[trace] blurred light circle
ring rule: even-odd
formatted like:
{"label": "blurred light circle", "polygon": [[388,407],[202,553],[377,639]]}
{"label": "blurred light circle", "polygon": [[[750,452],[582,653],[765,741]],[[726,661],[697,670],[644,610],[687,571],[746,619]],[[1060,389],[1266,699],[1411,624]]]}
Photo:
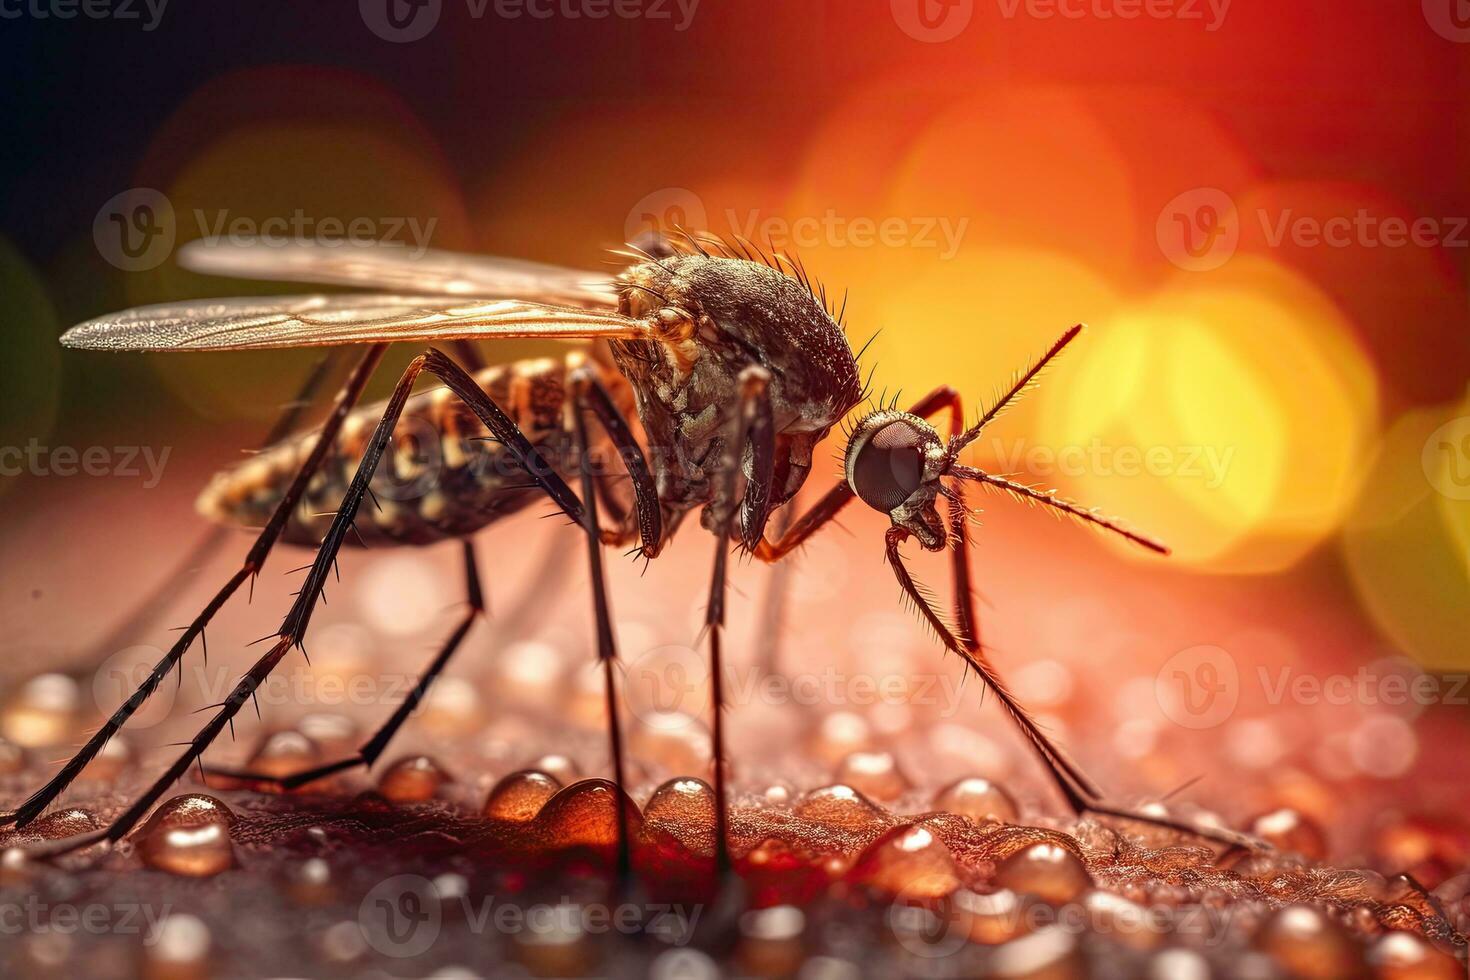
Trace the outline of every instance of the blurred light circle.
{"label": "blurred light circle", "polygon": [[1336,308],[1311,285],[1286,269],[1243,254],[1209,277],[1184,276],[1147,300],[1117,311],[1048,378],[1038,397],[1043,413],[1035,455],[1020,457],[1022,472],[1062,486],[1081,502],[1124,518],[1173,547],[1173,561],[1221,572],[1260,574],[1287,568],[1336,529],[1357,488],[1377,423],[1377,378]]}
{"label": "blurred light circle", "polygon": [[[1470,650],[1465,643],[1465,610],[1470,607],[1470,501],[1440,491],[1442,483],[1454,488],[1453,470],[1425,469],[1426,456],[1443,443],[1447,423],[1470,414],[1470,398],[1455,405],[1410,411],[1399,416],[1383,435],[1352,514],[1342,534],[1342,548],[1350,575],[1363,607],[1387,637],[1429,671],[1462,671],[1470,666]],[[1470,460],[1455,457],[1459,447],[1451,442],[1450,451],[1441,455],[1442,467],[1470,466]]]}

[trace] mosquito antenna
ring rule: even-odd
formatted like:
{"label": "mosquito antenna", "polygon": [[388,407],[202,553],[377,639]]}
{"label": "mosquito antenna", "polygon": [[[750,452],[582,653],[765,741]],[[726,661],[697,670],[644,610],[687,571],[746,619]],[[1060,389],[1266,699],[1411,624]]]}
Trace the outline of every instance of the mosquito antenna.
{"label": "mosquito antenna", "polygon": [[1060,337],[1049,350],[1013,383],[1012,387],[985,412],[971,428],[951,439],[948,453],[949,459],[957,459],[960,451],[980,434],[981,430],[1032,384],[1040,373],[1082,330],[1083,324],[1077,324]]}
{"label": "mosquito antenna", "polygon": [[950,469],[950,473],[962,479],[969,480],[1000,489],[1026,502],[1039,504],[1051,507],[1079,521],[1109,531],[1161,555],[1168,555],[1171,551],[1167,546],[1149,537],[1129,529],[1112,519],[1103,516],[1074,502],[1056,496],[1055,491],[1043,490],[988,473],[982,470],[961,464],[953,464]]}

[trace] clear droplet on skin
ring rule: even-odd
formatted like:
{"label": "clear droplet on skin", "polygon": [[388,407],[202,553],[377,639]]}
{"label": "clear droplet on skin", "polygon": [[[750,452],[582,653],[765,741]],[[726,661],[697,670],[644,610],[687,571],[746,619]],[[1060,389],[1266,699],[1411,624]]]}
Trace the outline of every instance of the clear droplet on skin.
{"label": "clear droplet on skin", "polygon": [[593,953],[583,926],[582,911],[577,905],[558,904],[541,907],[539,914],[527,917],[522,927],[513,933],[512,956],[534,976],[551,977],[587,976],[591,968]]}
{"label": "clear droplet on skin", "polygon": [[1368,950],[1367,959],[1376,980],[1463,980],[1464,970],[1451,955],[1433,947],[1414,934],[1395,930],[1379,937]]}
{"label": "clear droplet on skin", "polygon": [[1257,816],[1250,825],[1250,833],[1260,838],[1279,850],[1300,855],[1312,861],[1320,861],[1326,857],[1327,846],[1324,833],[1316,823],[1295,810],[1288,808],[1282,808]]}
{"label": "clear droplet on skin", "polygon": [[496,819],[522,823],[535,819],[547,802],[562,789],[562,784],[551,774],[536,770],[523,770],[508,775],[501,779],[491,791],[482,810],[484,816]]}
{"label": "clear droplet on skin", "polygon": [[971,777],[958,780],[938,792],[932,802],[935,810],[964,816],[977,823],[987,820],[996,820],[1006,823],[1015,823],[1018,816],[1018,809],[1014,800],[1006,790],[997,784],[981,777]]}
{"label": "clear droplet on skin", "polygon": [[1002,889],[981,895],[963,888],[951,896],[955,909],[967,926],[970,938],[976,942],[988,945],[994,945],[1009,941],[1029,931],[1032,922],[1025,913],[1027,906],[1032,900],[1007,889]]}
{"label": "clear droplet on skin", "polygon": [[50,673],[37,676],[22,684],[0,712],[0,735],[23,748],[39,748],[65,744],[72,738],[79,720],[80,693],[77,683],[71,678],[61,674]]}
{"label": "clear droplet on skin", "polygon": [[644,822],[648,828],[666,831],[696,853],[711,855],[715,852],[716,799],[712,787],[702,780],[691,777],[677,777],[666,782],[656,789],[644,809]]}
{"label": "clear droplet on skin", "polygon": [[283,778],[302,772],[321,762],[322,758],[318,745],[302,733],[291,729],[273,733],[265,738],[245,768],[265,776]]}
{"label": "clear droplet on skin", "polygon": [[331,867],[323,858],[310,858],[303,861],[293,862],[286,872],[285,888],[293,899],[303,905],[323,906],[333,903],[337,897],[337,887]]}
{"label": "clear droplet on skin", "polygon": [[84,771],[83,778],[107,781],[114,779],[126,770],[133,761],[134,754],[130,745],[124,738],[116,736],[108,741]]}
{"label": "clear droplet on skin", "polygon": [[994,976],[1011,980],[1078,980],[1086,976],[1085,962],[1082,956],[1077,935],[1060,925],[1050,925],[1001,945],[995,950],[991,965]]}
{"label": "clear droplet on skin", "polygon": [[618,800],[623,808],[630,840],[641,830],[642,816],[635,803],[607,779],[586,779],[561,790],[544,806],[536,819],[539,831],[547,842],[559,848],[571,846],[612,847],[618,843]]}
{"label": "clear droplet on skin", "polygon": [[858,858],[848,876],[852,881],[902,897],[907,900],[935,899],[950,895],[960,884],[958,868],[948,848],[928,829],[918,824],[893,829],[878,839]]}
{"label": "clear droplet on skin", "polygon": [[1179,949],[1170,949],[1157,953],[1149,961],[1145,980],[1212,980],[1214,975],[1208,961],[1201,955],[1193,950]]}
{"label": "clear droplet on skin", "polygon": [[461,737],[479,732],[483,727],[486,715],[478,689],[466,679],[453,677],[440,677],[429,689],[420,708],[419,720],[430,735],[448,738]]}
{"label": "clear droplet on skin", "polygon": [[44,840],[54,840],[83,834],[99,828],[95,815],[87,810],[79,808],[65,808],[51,813],[39,819],[26,829]]}
{"label": "clear droplet on skin", "polygon": [[1289,974],[1302,980],[1332,980],[1356,975],[1361,970],[1362,958],[1357,944],[1343,929],[1315,908],[1303,905],[1291,905],[1276,911],[1261,926],[1255,938],[1256,947],[1270,956]]}
{"label": "clear droplet on skin", "polygon": [[152,942],[145,945],[145,980],[201,980],[211,974],[210,953],[212,938],[208,927],[199,919],[191,915],[171,913],[159,923]]}
{"label": "clear droplet on skin", "polygon": [[644,723],[634,728],[629,739],[630,753],[642,763],[657,767],[668,773],[682,775],[709,773],[711,754],[710,736],[702,723],[690,716],[674,712],[653,712],[645,715]]}
{"label": "clear droplet on skin", "polygon": [[316,744],[320,751],[336,754],[354,750],[362,729],[353,719],[345,715],[328,712],[315,712],[303,716],[296,724],[296,730]]}
{"label": "clear droplet on skin", "polygon": [[846,756],[838,767],[835,775],[836,781],[853,787],[873,799],[891,802],[912,787],[907,777],[900,769],[894,756],[887,752],[855,752]]}
{"label": "clear droplet on skin", "polygon": [[582,774],[576,763],[568,756],[561,754],[548,754],[534,761],[527,768],[545,773],[551,776],[563,786],[570,785],[580,779]]}
{"label": "clear droplet on skin", "polygon": [[453,780],[431,757],[419,755],[400,759],[383,772],[378,784],[378,790],[387,799],[395,803],[419,803],[433,799],[444,785]]}
{"label": "clear droplet on skin", "polygon": [[802,938],[805,927],[805,916],[801,909],[791,905],[780,905],[744,913],[739,920],[741,938],[735,954],[743,975],[758,977],[780,977],[795,976],[801,967],[804,957]]}
{"label": "clear droplet on skin", "polygon": [[1150,911],[1125,897],[1103,890],[1093,890],[1088,893],[1083,901],[1090,926],[1116,943],[1140,951],[1154,950],[1162,943],[1165,936]]}
{"label": "clear droplet on skin", "polygon": [[186,877],[209,877],[234,867],[236,862],[230,834],[235,815],[221,801],[204,794],[189,794],[172,799],[159,808],[133,839],[143,864],[155,869]]}
{"label": "clear droplet on skin", "polygon": [[1020,893],[1032,895],[1054,905],[1062,905],[1074,901],[1093,885],[1090,875],[1077,856],[1067,849],[1055,844],[1037,843],[1009,856],[996,868],[995,885]]}
{"label": "clear droplet on skin", "polygon": [[886,819],[887,813],[857,790],[847,785],[837,784],[814,790],[801,799],[795,809],[795,814],[803,819],[840,829],[856,831],[870,828]]}
{"label": "clear droplet on skin", "polygon": [[818,760],[834,765],[853,752],[867,750],[873,745],[873,737],[871,727],[867,720],[859,714],[848,711],[840,711],[829,714],[822,719],[812,737],[810,746],[811,752]]}
{"label": "clear droplet on skin", "polygon": [[0,853],[0,887],[8,887],[21,885],[27,883],[32,878],[32,868],[30,859],[26,851],[19,847],[9,847]]}

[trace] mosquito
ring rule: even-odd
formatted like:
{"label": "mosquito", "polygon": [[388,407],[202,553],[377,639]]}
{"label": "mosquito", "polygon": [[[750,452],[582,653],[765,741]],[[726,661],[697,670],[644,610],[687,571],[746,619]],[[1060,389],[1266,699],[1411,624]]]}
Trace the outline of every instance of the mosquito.
{"label": "mosquito", "polygon": [[[60,339],[69,348],[114,351],[212,351],[311,346],[365,345],[325,420],[312,432],[281,441],[213,481],[200,500],[206,515],[262,528],[242,563],[130,696],[50,781],[0,821],[26,825],[56,799],[177,666],[219,608],[260,570],[277,541],[315,546],[317,555],[267,651],[253,664],[166,771],[106,828],[55,843],[54,852],[121,840],[201,758],[290,650],[303,646],[314,610],[349,534],[374,543],[417,545],[450,538],[461,542],[468,610],[401,704],[356,754],[285,778],[237,770],[228,774],[290,789],[376,761],[445,667],[485,608],[470,534],[534,501],[548,499],[585,537],[614,778],[621,792],[625,776],[614,667],[617,650],[603,567],[603,546],[624,546],[652,560],[694,510],[716,540],[705,624],[710,664],[717,866],[730,866],[722,670],[727,564],[732,549],[771,564],[789,556],[856,498],[890,517],[884,555],[903,594],[946,649],[958,655],[1003,705],[1073,811],[1159,824],[1233,846],[1244,836],[1112,806],[1007,689],[980,642],[972,595],[966,486],[972,484],[1045,507],[1164,555],[1165,546],[1073,502],[961,462],[962,451],[1031,385],[1083,328],[1074,325],[969,425],[958,390],[943,385],[901,411],[894,403],[863,414],[847,432],[843,477],[774,537],[766,533],[772,513],[790,504],[811,473],[814,448],[866,399],[857,359],[834,307],[797,258],[734,239],[682,232],[614,252],[626,266],[616,278],[518,260],[431,251],[414,258],[394,248],[190,243],[179,256],[185,267],[212,274],[382,289],[390,292],[223,299],[142,307],[79,324]],[[395,428],[410,419],[442,444],[444,466],[436,487],[406,502],[373,492],[396,474]],[[900,549],[912,537],[927,552],[950,551],[954,610],[948,619],[913,577]],[[504,338],[550,338],[585,342],[565,357],[483,366],[472,342]],[[384,404],[356,407],[389,343],[451,343],[456,357],[431,345],[411,361]],[[600,445],[619,461],[617,479],[587,462]],[[478,465],[468,445],[499,446],[499,466]],[[628,828],[619,826],[619,867],[629,868]],[[415,384],[426,371],[444,386],[414,393]],[[943,416],[947,437],[929,420]]]}

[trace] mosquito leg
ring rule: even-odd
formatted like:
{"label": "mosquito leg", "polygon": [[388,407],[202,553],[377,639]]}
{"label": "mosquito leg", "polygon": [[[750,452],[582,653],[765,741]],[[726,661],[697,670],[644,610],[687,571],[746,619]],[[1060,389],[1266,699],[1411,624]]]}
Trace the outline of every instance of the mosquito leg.
{"label": "mosquito leg", "polygon": [[0,815],[0,826],[10,822],[23,827],[33,820],[76,779],[79,774],[138,710],[181,661],[185,653],[218,611],[240,586],[259,573],[269,553],[286,526],[307,485],[336,439],[342,423],[359,399],[367,382],[381,361],[386,345],[378,344],[368,348],[347,379],[320,431],[319,437],[240,567],[185,629],[139,687],[89,739],[48,783],[34,793],[13,813]]}
{"label": "mosquito leg", "polygon": [[[172,571],[161,579],[159,585],[101,640],[95,644],[94,664],[144,631],[159,619],[176,592],[176,583],[209,561],[233,535],[233,529],[223,526],[214,526],[206,533]],[[296,396],[284,406],[268,433],[259,444],[259,448],[264,449],[274,445],[295,431],[306,411],[314,401],[322,386],[340,360],[340,349],[333,349],[317,361]]]}
{"label": "mosquito leg", "polygon": [[147,813],[172,784],[186,774],[257,690],[292,647],[302,645],[313,613],[380,460],[419,375],[426,371],[439,378],[473,410],[494,437],[510,450],[524,470],[574,522],[581,523],[583,507],[577,497],[546,462],[513,421],[462,368],[438,350],[430,349],[409,363],[387,403],[382,419],[370,438],[361,461],[294,602],[277,631],[275,644],[253,665],[169,769],[108,827],[93,833],[56,842],[43,848],[44,853],[64,852],[102,840],[117,841],[124,837]]}
{"label": "mosquito leg", "polygon": [[[573,427],[579,457],[583,507],[583,526],[586,538],[593,607],[596,624],[598,657],[604,673],[604,685],[609,741],[616,788],[617,832],[617,867],[620,880],[627,881],[631,871],[631,843],[623,800],[627,785],[621,724],[615,683],[617,650],[606,586],[602,552],[603,544],[598,514],[597,491],[598,476],[588,456],[589,448],[585,413],[594,407],[596,384],[589,371],[582,369],[572,375],[572,405]],[[619,415],[613,426],[623,424]],[[604,428],[612,429],[604,419]]]}
{"label": "mosquito leg", "polygon": [[[724,708],[722,646],[727,576],[727,560],[734,529],[737,484],[748,433],[768,434],[770,409],[767,397],[770,374],[760,367],[748,367],[740,375],[739,406],[733,425],[733,435],[725,441],[713,505],[719,509],[714,528],[717,543],[705,624],[709,640],[712,707],[712,747],[715,808],[716,868],[722,874],[731,871],[728,834],[728,795],[723,717]],[[769,494],[769,487],[755,491],[748,486],[745,493]],[[751,510],[742,507],[742,515],[749,514]],[[756,449],[754,456],[759,457],[762,450]],[[757,471],[762,468],[757,458]]]}
{"label": "mosquito leg", "polygon": [[357,755],[329,763],[285,777],[278,777],[250,771],[206,766],[207,773],[274,785],[287,790],[298,788],[331,775],[361,766],[370,769],[382,755],[391,739],[419,706],[434,682],[460,647],[474,623],[486,610],[472,540],[466,538],[461,540],[466,584],[467,611],[429,666],[420,676],[412,690],[384,724],[359,749]]}
{"label": "mosquito leg", "polygon": [[1000,701],[1044,763],[1050,775],[1071,808],[1079,815],[1091,813],[1133,820],[1184,832],[1232,846],[1257,847],[1259,843],[1249,836],[1217,828],[1196,827],[1182,822],[1113,807],[1100,803],[1101,793],[1060,751],[1008,689],[982,649],[962,643],[940,617],[903,562],[899,546],[909,536],[906,530],[894,526],[886,535],[886,557],[904,593],[947,648],[962,657]]}

